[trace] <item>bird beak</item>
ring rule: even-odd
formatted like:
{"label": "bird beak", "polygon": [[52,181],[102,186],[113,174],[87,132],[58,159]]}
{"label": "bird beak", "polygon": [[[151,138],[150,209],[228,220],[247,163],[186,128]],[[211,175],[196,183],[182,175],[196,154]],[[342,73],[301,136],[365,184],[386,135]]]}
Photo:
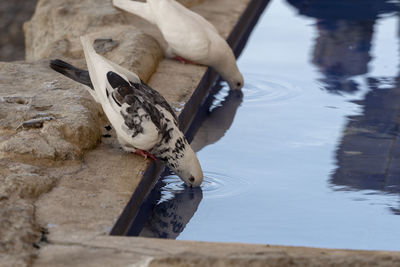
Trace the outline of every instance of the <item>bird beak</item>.
{"label": "bird beak", "polygon": [[190,186],[189,184],[190,188],[193,188],[193,183],[195,182],[195,178],[192,176],[188,179],[190,184]]}

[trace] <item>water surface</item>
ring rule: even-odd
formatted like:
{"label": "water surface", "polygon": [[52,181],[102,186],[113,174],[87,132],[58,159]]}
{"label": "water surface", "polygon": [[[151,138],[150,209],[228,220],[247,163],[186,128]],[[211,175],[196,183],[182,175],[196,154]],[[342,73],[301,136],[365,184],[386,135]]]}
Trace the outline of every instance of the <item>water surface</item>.
{"label": "water surface", "polygon": [[158,184],[157,204],[140,235],[189,240],[234,242],[338,248],[400,250],[400,150],[399,133],[400,111],[398,1],[362,0],[347,1],[341,0],[275,0],[270,4],[260,20],[238,62],[247,82],[241,93],[229,92],[225,82],[213,102],[206,119],[192,142],[205,173],[205,181],[202,188],[192,189],[185,187],[176,176],[169,176]]}

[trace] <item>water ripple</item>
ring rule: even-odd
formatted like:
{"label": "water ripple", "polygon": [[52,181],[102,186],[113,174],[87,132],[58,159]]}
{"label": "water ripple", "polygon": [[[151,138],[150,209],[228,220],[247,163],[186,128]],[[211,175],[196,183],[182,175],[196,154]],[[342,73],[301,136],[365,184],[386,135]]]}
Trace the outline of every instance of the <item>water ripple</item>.
{"label": "water ripple", "polygon": [[274,79],[269,79],[268,77],[264,77],[260,75],[246,74],[245,77],[245,85],[242,90],[244,94],[245,100],[245,105],[256,106],[267,103],[270,104],[280,104],[288,101],[301,95],[303,91],[298,87],[285,82]]}
{"label": "water ripple", "polygon": [[[246,179],[238,177],[232,177],[222,174],[214,172],[204,172],[204,179],[201,188],[203,192],[203,198],[225,198],[234,196],[242,194],[248,191],[250,187],[250,183]],[[179,193],[187,189],[187,186],[175,175],[171,175],[164,178],[163,180],[166,184],[163,188],[163,195],[168,198],[170,198],[166,196],[173,194],[174,195]]]}

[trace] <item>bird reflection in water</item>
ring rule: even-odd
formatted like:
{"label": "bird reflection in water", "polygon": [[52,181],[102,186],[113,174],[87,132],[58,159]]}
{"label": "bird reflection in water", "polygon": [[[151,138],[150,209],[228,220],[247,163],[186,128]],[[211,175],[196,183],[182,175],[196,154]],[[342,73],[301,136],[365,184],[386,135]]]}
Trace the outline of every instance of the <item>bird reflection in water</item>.
{"label": "bird reflection in water", "polygon": [[[304,0],[286,0],[292,5],[297,8],[299,13],[316,19],[317,35],[315,43],[312,62],[319,68],[324,77],[322,79],[323,89],[331,93],[340,94],[352,93],[358,90],[359,86],[353,78],[358,75],[364,75],[369,90],[362,100],[352,101],[360,106],[361,114],[347,117],[347,122],[339,145],[336,151],[336,167],[330,179],[330,183],[338,190],[373,190],[377,192],[400,194],[400,144],[399,140],[400,106],[400,77],[368,77],[368,64],[371,60],[370,49],[376,23],[385,14],[398,14],[400,7],[399,2],[379,0],[320,0],[316,1]],[[390,210],[395,214],[400,214],[400,209],[391,207]]]}
{"label": "bird reflection in water", "polygon": [[170,198],[164,199],[162,195],[164,188],[168,185],[163,181],[160,182],[165,186],[161,187],[160,201],[155,207],[153,211],[139,235],[143,237],[152,237],[161,238],[176,239],[193,216],[196,211],[203,196],[201,187],[191,188],[183,184],[180,188],[169,192],[171,194]]}
{"label": "bird reflection in water", "polygon": [[[138,235],[144,237],[150,237],[176,239],[186,226],[195,213],[203,197],[203,192],[201,187],[193,188],[188,187],[169,176],[165,175],[165,179],[160,179],[155,186],[146,202],[153,202],[153,205],[143,204],[152,207],[149,217]],[[240,90],[236,91],[230,90],[226,84],[219,80],[213,87],[209,96],[197,115],[196,121],[202,121],[199,125],[196,134],[192,140],[191,145],[194,151],[198,152],[206,146],[215,143],[223,137],[232,124],[237,110],[243,100],[243,94]]]}
{"label": "bird reflection in water", "polygon": [[[211,94],[211,97],[205,102],[211,106],[204,111],[204,118],[191,143],[192,148],[196,153],[208,145],[213,144],[220,140],[231,126],[233,122],[238,108],[243,101],[243,93],[239,90],[229,90],[226,84],[225,88],[220,80],[214,87],[213,91],[217,91],[218,93]],[[221,95],[228,93],[225,97]]]}

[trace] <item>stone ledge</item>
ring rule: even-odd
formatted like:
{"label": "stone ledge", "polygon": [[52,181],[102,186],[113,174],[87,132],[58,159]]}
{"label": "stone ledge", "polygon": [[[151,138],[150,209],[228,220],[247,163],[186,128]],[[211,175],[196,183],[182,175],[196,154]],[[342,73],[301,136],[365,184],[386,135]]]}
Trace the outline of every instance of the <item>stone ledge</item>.
{"label": "stone ledge", "polygon": [[[400,254],[396,252],[370,251],[335,250],[297,247],[288,247],[231,243],[223,243],[180,241],[160,239],[120,237],[100,237],[90,241],[79,243],[68,243],[57,240],[53,245],[42,248],[44,252],[35,263],[36,266],[154,266],[281,266],[396,266],[400,264]],[[65,265],[65,259],[71,259],[73,255],[74,259]]]}

